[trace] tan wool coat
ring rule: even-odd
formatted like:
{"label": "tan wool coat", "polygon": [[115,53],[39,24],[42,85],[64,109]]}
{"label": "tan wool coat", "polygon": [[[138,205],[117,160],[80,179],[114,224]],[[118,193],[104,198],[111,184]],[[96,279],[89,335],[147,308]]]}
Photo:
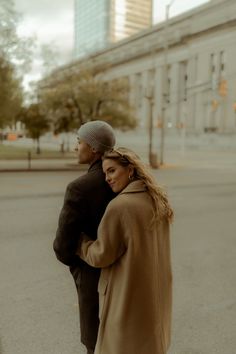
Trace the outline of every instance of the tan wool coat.
{"label": "tan wool coat", "polygon": [[172,298],[172,278],[170,254],[169,225],[167,221],[161,222],[151,229],[152,211],[152,202],[141,181],[133,181],[115,198],[110,202],[103,217],[98,230],[98,239],[94,241],[89,240],[85,237],[78,252],[80,257],[92,266],[102,268],[98,287],[99,297],[100,324],[95,354],[166,354],[170,343]]}

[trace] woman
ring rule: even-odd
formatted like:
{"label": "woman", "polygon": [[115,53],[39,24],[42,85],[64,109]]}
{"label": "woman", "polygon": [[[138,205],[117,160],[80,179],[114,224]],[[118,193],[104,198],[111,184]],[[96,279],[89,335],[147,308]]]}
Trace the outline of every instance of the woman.
{"label": "woman", "polygon": [[172,220],[173,212],[165,195],[145,166],[134,152],[124,148],[119,149],[105,153],[103,160],[103,170],[106,176],[106,180],[115,193],[120,193],[109,203],[99,226],[97,241],[89,240],[85,234],[78,249],[78,255],[91,266],[102,268],[98,287],[99,297],[99,310],[100,324],[95,354],[166,354],[170,343],[172,296],[172,278],[170,254],[169,225]]}

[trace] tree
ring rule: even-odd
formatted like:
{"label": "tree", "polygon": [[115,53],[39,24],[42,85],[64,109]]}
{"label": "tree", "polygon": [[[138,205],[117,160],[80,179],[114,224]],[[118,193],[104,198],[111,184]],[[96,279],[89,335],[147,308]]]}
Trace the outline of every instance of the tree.
{"label": "tree", "polygon": [[0,88],[1,86],[0,95],[0,129],[7,125],[11,124],[19,111],[23,101],[22,76],[29,67],[31,62],[32,38],[29,39],[21,38],[17,35],[17,29],[20,19],[20,15],[14,10],[14,2],[11,0],[0,0],[0,19],[1,17],[0,26]]}
{"label": "tree", "polygon": [[[77,74],[72,74],[67,76],[60,81],[55,82],[51,85],[45,86],[42,81],[39,95],[41,102],[46,109],[51,112],[53,118],[54,126],[59,131],[65,131],[65,122],[67,131],[77,128],[82,124],[88,121],[99,119],[109,122],[114,127],[124,129],[136,127],[136,121],[133,115],[132,109],[129,104],[128,97],[129,88],[127,81],[123,79],[115,80],[107,82],[101,76],[102,72],[94,69],[83,69]],[[56,77],[56,72],[51,75]]]}
{"label": "tree", "polygon": [[0,96],[0,128],[2,129],[6,124],[10,124],[14,122],[14,119],[20,109],[22,104],[23,96],[20,81],[15,74],[15,70],[12,64],[8,62],[2,58],[0,58],[0,81],[1,85]]}
{"label": "tree", "polygon": [[44,133],[48,131],[50,127],[50,123],[48,118],[47,117],[41,109],[39,103],[35,103],[26,108],[23,108],[19,116],[18,117],[20,121],[24,123],[30,137],[37,141],[37,154],[40,154],[41,151],[40,146],[40,138]]}
{"label": "tree", "polygon": [[18,73],[22,74],[29,70],[31,65],[32,57],[32,51],[35,38],[31,37],[24,38],[18,36],[17,31],[18,26],[21,20],[21,15],[15,10],[14,1],[12,0],[0,0],[0,19],[1,17],[0,26],[0,57],[13,64],[17,67]]}
{"label": "tree", "polygon": [[49,75],[53,69],[60,65],[59,64],[58,58],[60,57],[59,54],[59,52],[56,46],[52,41],[51,43],[45,44],[41,44],[40,49],[40,58],[42,62],[43,74],[45,76]]}

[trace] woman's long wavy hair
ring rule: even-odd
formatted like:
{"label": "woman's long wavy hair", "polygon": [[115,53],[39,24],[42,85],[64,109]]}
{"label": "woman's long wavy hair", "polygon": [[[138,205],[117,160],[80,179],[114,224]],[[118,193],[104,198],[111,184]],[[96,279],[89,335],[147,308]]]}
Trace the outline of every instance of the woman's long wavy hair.
{"label": "woman's long wavy hair", "polygon": [[118,162],[121,166],[126,167],[130,165],[133,166],[134,172],[133,177],[134,181],[136,179],[142,180],[153,202],[154,210],[154,217],[153,221],[158,222],[164,219],[168,220],[169,222],[173,222],[173,210],[170,205],[166,194],[163,188],[159,186],[152,174],[149,168],[146,164],[142,162],[138,155],[131,150],[123,147],[118,147],[120,148],[110,150],[110,151],[104,153],[103,160],[108,159],[114,160]]}

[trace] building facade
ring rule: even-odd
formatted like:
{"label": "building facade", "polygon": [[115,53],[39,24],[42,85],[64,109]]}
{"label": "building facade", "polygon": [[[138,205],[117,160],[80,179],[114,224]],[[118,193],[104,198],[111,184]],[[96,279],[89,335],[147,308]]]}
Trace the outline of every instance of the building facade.
{"label": "building facade", "polygon": [[[130,88],[130,102],[134,108],[141,127],[148,127],[150,123],[150,111],[153,118],[153,125],[159,127],[163,124],[171,132],[180,132],[183,128],[186,132],[194,134],[216,132],[221,134],[236,133],[236,68],[235,64],[236,52],[236,0],[215,0],[171,19],[166,23],[159,24],[150,29],[119,42],[95,55],[88,57],[86,62],[90,61],[99,65],[109,64],[103,76],[106,81],[124,77],[129,80]],[[83,63],[82,59],[58,70],[57,77],[64,76],[68,72],[77,72]]]}
{"label": "building facade", "polygon": [[151,26],[152,24],[152,0],[75,0],[75,18],[74,23],[75,45],[75,57],[79,58],[98,51],[105,48],[111,44],[123,39]]}

